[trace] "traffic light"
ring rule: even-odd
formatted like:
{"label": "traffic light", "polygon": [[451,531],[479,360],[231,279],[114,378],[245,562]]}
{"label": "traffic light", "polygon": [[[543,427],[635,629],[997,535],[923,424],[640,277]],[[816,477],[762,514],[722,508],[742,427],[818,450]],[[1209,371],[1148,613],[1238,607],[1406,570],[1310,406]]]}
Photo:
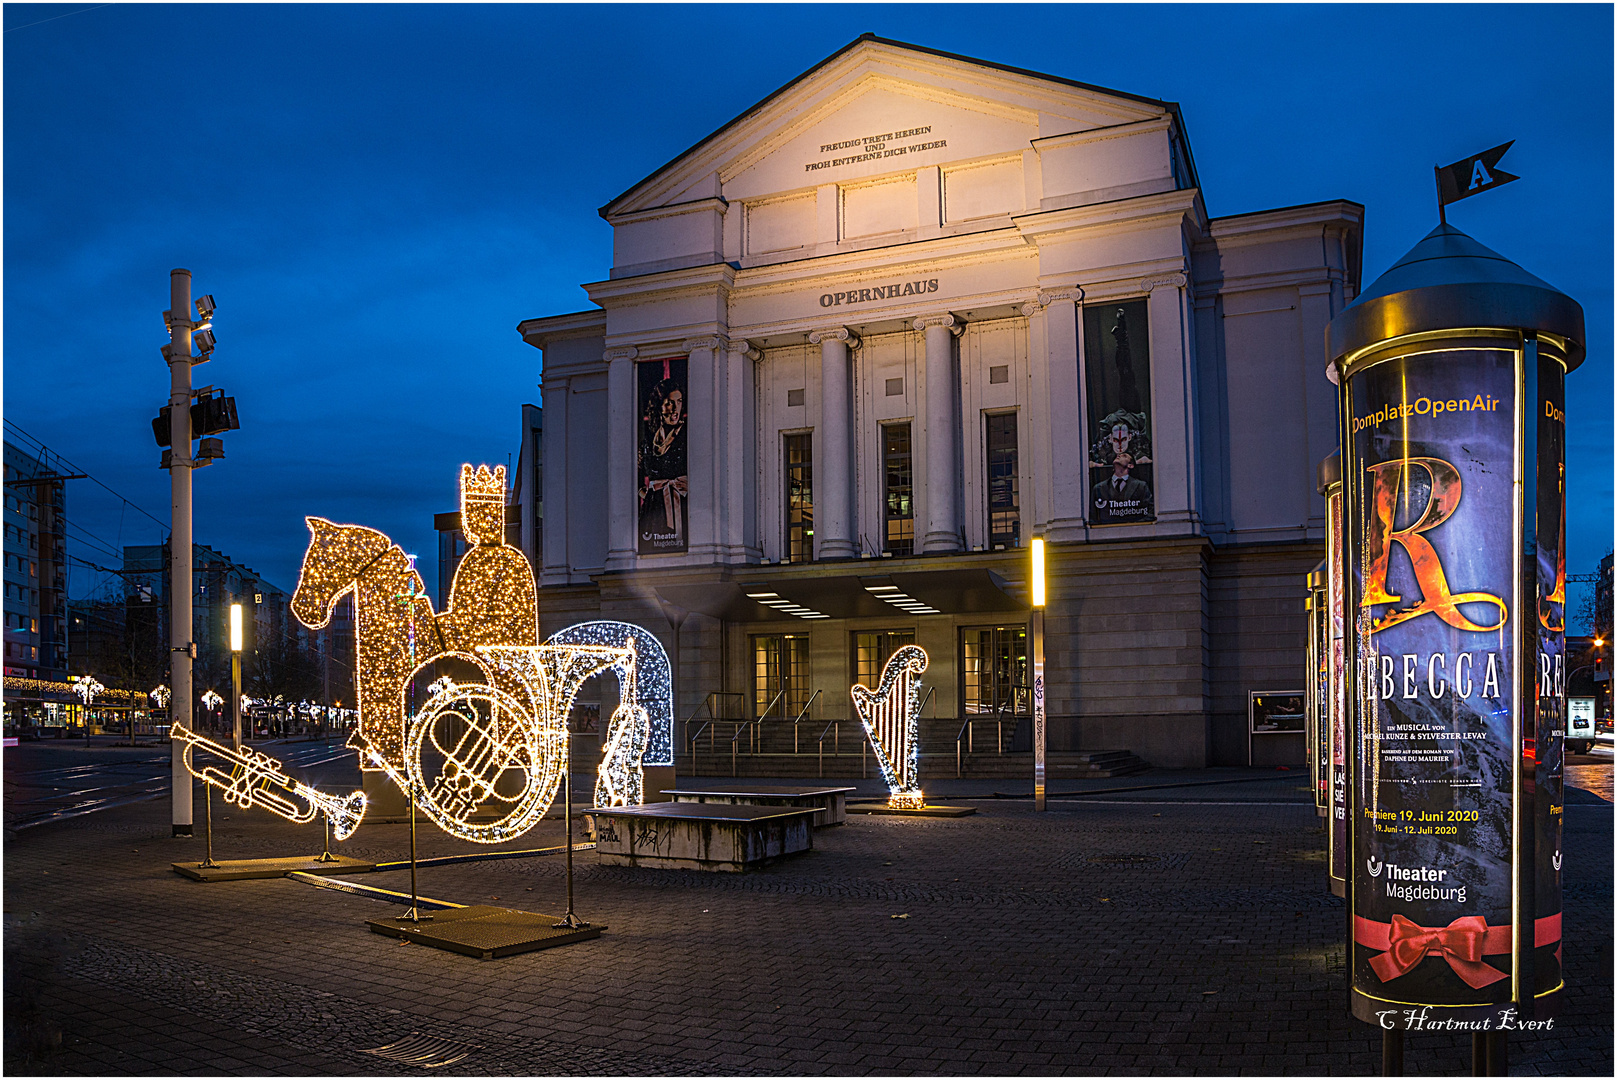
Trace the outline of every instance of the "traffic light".
{"label": "traffic light", "polygon": [[[239,429],[239,423],[234,398],[224,396],[223,391],[219,390],[210,396],[195,401],[190,408],[191,434],[194,439]],[[158,447],[171,447],[171,406],[163,406],[157,418],[151,422]]]}

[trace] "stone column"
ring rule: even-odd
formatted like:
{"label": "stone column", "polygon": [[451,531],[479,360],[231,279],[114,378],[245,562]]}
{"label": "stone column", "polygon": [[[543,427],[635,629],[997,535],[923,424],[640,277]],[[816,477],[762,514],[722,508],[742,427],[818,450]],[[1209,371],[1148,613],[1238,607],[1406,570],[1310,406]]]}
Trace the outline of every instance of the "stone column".
{"label": "stone column", "polygon": [[688,510],[687,521],[689,554],[712,560],[718,542],[720,507],[723,497],[721,478],[724,457],[721,430],[725,417],[725,398],[721,386],[721,372],[714,358],[724,344],[719,337],[707,336],[684,341],[683,349],[688,354],[687,369],[688,402],[687,444]]}
{"label": "stone column", "polygon": [[541,436],[542,448],[541,459],[551,497],[550,505],[546,507],[539,578],[540,585],[567,584],[570,573],[567,530],[568,478],[567,459],[567,411],[570,382],[565,376],[544,380],[541,388],[544,408]]}
{"label": "stone column", "polygon": [[1051,541],[1082,539],[1088,483],[1086,447],[1092,436],[1079,419],[1084,415],[1080,391],[1080,329],[1078,323],[1078,304],[1083,298],[1083,290],[1075,285],[1042,290],[1037,300],[1042,309],[1043,351],[1035,354],[1035,370],[1045,369],[1047,399],[1033,407],[1045,413],[1050,499],[1045,535]]}
{"label": "stone column", "polygon": [[758,497],[757,416],[755,391],[756,377],[755,366],[763,354],[744,340],[727,342],[725,354],[726,374],[726,430],[721,508],[721,539],[730,561],[740,562],[761,557],[757,517]]}
{"label": "stone column", "polygon": [[961,480],[958,469],[960,438],[960,419],[958,409],[958,383],[952,338],[961,331],[950,313],[939,313],[918,318],[914,326],[925,334],[926,436],[926,470],[917,480],[925,486],[927,500],[926,529],[921,547],[922,552],[944,552],[961,550],[961,540],[959,488]]}
{"label": "stone column", "polygon": [[857,340],[846,327],[830,327],[811,332],[810,342],[821,346],[821,403],[819,427],[815,434],[814,504],[815,514],[815,557],[819,559],[854,558],[858,552],[854,537],[852,466],[850,350],[857,346]]}
{"label": "stone column", "polygon": [[639,353],[634,347],[607,348],[604,355],[607,365],[607,423],[606,442],[607,555],[605,567],[608,571],[635,567],[637,556],[636,444],[635,415],[637,410],[634,360]]}
{"label": "stone column", "polygon": [[1195,385],[1186,308],[1187,275],[1180,271],[1143,278],[1138,288],[1149,297],[1148,312],[1153,413],[1150,418],[1157,523],[1162,524],[1187,524],[1199,529],[1194,452],[1196,438]]}

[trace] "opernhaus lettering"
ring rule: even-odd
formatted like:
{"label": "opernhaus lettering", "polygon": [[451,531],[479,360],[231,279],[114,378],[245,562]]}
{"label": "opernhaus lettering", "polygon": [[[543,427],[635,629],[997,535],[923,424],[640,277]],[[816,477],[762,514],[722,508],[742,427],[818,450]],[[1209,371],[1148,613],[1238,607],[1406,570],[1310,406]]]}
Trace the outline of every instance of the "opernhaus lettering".
{"label": "opernhaus lettering", "polygon": [[1500,399],[1485,394],[1478,394],[1473,397],[1442,400],[1422,396],[1411,402],[1390,403],[1367,415],[1352,419],[1354,433],[1387,421],[1406,419],[1411,416],[1438,416],[1448,413],[1476,411],[1483,412],[1494,412],[1500,403]]}
{"label": "opernhaus lettering", "polygon": [[894,283],[869,288],[853,289],[824,294],[818,300],[822,308],[909,296],[938,292],[939,279],[929,279]]}

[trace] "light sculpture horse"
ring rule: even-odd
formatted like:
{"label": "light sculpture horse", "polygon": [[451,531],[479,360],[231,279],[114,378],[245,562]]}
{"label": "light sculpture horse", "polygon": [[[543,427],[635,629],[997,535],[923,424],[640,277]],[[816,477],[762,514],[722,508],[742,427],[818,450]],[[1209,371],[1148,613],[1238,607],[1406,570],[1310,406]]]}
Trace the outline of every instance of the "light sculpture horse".
{"label": "light sculpture horse", "polygon": [[[522,552],[504,542],[504,467],[462,468],[461,529],[471,546],[458,565],[445,611],[435,614],[421,578],[401,548],[378,530],[308,517],[311,540],[291,609],[311,629],[327,625],[338,600],[352,593],[355,611],[357,726],[348,744],[361,752],[361,768],[384,771],[399,787],[415,792],[425,813],[447,832],[475,842],[496,843],[520,835],[540,819],[554,798],[568,759],[566,720],[581,682],[612,666],[628,690],[608,732],[610,783],[603,780],[596,790],[614,801],[640,798],[639,772],[648,721],[636,698],[636,638],[619,634],[596,640],[537,641],[537,597],[531,568]],[[430,664],[451,668],[453,673],[437,680],[419,712],[410,708],[415,676]]]}

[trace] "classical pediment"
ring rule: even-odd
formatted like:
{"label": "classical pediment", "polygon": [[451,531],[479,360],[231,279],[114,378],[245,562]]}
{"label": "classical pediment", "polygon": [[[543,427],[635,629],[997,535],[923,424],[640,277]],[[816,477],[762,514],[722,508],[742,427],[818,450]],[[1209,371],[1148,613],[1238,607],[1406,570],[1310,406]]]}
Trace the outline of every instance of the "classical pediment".
{"label": "classical pediment", "polygon": [[867,36],[845,48],[696,145],[602,209],[609,219],[716,197],[755,202],[831,184],[855,184],[928,167],[991,162],[1030,150],[1036,140],[1108,128],[1125,128],[1171,115],[1167,103]]}

